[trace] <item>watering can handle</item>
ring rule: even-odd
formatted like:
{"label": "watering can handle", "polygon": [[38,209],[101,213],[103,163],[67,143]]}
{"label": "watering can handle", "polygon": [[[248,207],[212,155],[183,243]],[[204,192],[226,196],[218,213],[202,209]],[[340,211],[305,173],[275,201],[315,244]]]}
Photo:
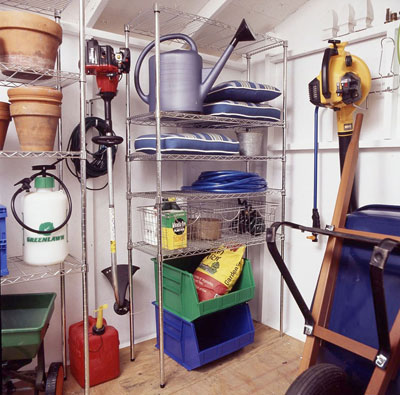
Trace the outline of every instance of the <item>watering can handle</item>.
{"label": "watering can handle", "polygon": [[[145,95],[140,85],[139,76],[140,69],[143,61],[145,57],[151,50],[155,45],[155,40],[145,47],[141,54],[140,54],[135,67],[134,80],[135,86],[139,96],[145,103],[149,104],[149,95]],[[192,51],[197,52],[197,47],[194,41],[188,36],[184,34],[176,33],[178,34],[168,34],[160,37],[160,42],[169,40],[180,39],[186,41],[190,46]]]}

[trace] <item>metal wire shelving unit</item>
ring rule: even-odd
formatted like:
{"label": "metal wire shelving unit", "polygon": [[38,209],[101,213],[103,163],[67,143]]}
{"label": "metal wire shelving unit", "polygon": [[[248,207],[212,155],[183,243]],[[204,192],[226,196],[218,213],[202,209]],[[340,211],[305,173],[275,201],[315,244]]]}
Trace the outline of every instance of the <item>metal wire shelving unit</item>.
{"label": "metal wire shelving unit", "polygon": [[[195,192],[163,191],[161,172],[163,161],[239,161],[246,164],[246,171],[250,171],[250,162],[267,162],[271,160],[281,161],[281,183],[279,187],[260,194],[251,194],[251,197],[262,197],[266,203],[267,195],[276,195],[279,202],[281,220],[285,220],[286,172],[286,139],[287,127],[286,123],[287,89],[287,42],[277,38],[257,33],[255,42],[239,44],[230,58],[247,60],[247,79],[250,80],[250,61],[253,56],[275,48],[281,48],[283,53],[282,88],[282,122],[271,122],[196,114],[160,112],[159,98],[156,97],[156,109],[154,113],[141,114],[131,117],[130,112],[130,103],[127,97],[126,150],[128,241],[128,255],[131,263],[133,248],[157,257],[157,262],[162,263],[164,259],[168,259],[199,254],[213,251],[221,245],[221,241],[213,242],[200,240],[192,242],[187,248],[179,250],[166,250],[162,245],[161,225],[162,211],[162,199],[172,197],[185,199],[187,202],[205,199],[229,199],[246,197],[250,194],[207,194]],[[250,157],[211,155],[196,155],[160,154],[161,127],[205,129],[230,129],[279,128],[282,132],[282,148],[279,155]],[[199,16],[160,6],[156,4],[153,10],[137,15],[125,28],[125,41],[129,43],[129,35],[148,38],[155,41],[156,76],[156,93],[159,85],[160,76],[159,71],[160,35],[182,32],[194,39],[201,53],[207,53],[211,55],[219,55],[228,45],[236,29],[220,22]],[[159,242],[155,246],[142,241],[132,242],[132,198],[151,199],[157,210],[157,232]],[[132,192],[131,167],[133,161],[156,161],[156,192]],[[157,141],[155,155],[135,153],[133,149],[130,129],[131,125],[155,126]],[[160,335],[159,339],[160,371],[160,386],[165,387],[164,350],[163,317],[163,264],[158,264],[158,282]],[[265,243],[265,236],[236,235],[227,243],[244,243],[249,246]],[[280,299],[280,328],[282,334],[283,300],[283,282],[281,278]],[[168,44],[171,49],[181,48],[182,40]],[[284,254],[284,233],[280,235],[281,241],[281,253]]]}
{"label": "metal wire shelving unit", "polygon": [[[88,296],[86,250],[86,171],[85,128],[85,97],[86,81],[84,65],[85,53],[85,0],[79,0],[79,21],[80,73],[61,71],[60,48],[58,52],[55,70],[33,67],[28,64],[13,64],[0,62],[0,87],[10,88],[21,86],[48,86],[60,89],[75,83],[79,83],[80,95],[80,104],[81,144],[82,150],[78,152],[68,152],[62,150],[62,120],[60,119],[58,126],[58,146],[56,151],[36,152],[18,151],[0,151],[0,158],[24,159],[29,158],[79,158],[82,172],[81,180],[81,197],[80,201],[81,213],[81,227],[82,257],[78,259],[69,255],[64,262],[56,265],[36,267],[25,264],[22,257],[8,257],[7,262],[9,274],[1,278],[1,286],[9,285],[48,278],[59,277],[60,281],[62,359],[65,378],[67,370],[66,313],[65,288],[65,275],[76,273],[81,273],[82,279],[82,289],[84,333],[84,342],[85,394],[89,394],[89,352],[88,329]],[[38,13],[53,17],[57,23],[61,23],[61,13],[73,0],[0,0],[0,5],[25,11]],[[62,165],[58,164],[58,176],[63,179],[63,170]]]}

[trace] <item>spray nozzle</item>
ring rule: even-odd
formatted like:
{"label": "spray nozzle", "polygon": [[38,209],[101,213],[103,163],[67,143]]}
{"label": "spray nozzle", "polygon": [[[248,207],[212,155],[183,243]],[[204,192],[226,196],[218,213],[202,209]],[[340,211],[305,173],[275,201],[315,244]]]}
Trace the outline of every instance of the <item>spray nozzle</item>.
{"label": "spray nozzle", "polygon": [[97,335],[101,335],[104,334],[105,330],[105,327],[103,321],[103,310],[109,307],[108,306],[107,304],[106,304],[102,304],[104,305],[99,306],[99,308],[93,311],[96,313],[98,313],[97,316],[96,324],[93,326],[92,330],[93,334]]}

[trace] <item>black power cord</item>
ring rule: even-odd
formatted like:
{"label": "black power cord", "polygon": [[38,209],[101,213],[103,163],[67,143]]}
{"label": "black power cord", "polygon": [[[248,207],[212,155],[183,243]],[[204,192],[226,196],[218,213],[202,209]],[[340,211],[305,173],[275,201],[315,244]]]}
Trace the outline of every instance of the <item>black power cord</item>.
{"label": "black power cord", "polygon": [[[86,160],[86,175],[87,179],[92,178],[96,178],[107,174],[107,147],[104,145],[99,145],[98,151],[92,152],[86,148],[87,157],[93,158],[91,161]],[[97,117],[87,117],[85,120],[85,129],[87,134],[89,129],[94,128],[97,130],[100,136],[105,136],[109,128],[105,120]],[[80,132],[80,124],[78,124],[71,133],[67,148],[68,151],[81,151]],[[75,169],[71,169],[68,161],[66,161],[67,167],[71,174],[80,181],[80,158],[72,158],[71,161]],[[112,159],[114,165],[117,149],[117,144],[112,147]],[[108,184],[107,182],[102,188],[88,188],[86,189],[96,191],[104,189]],[[112,130],[112,136],[116,135]]]}

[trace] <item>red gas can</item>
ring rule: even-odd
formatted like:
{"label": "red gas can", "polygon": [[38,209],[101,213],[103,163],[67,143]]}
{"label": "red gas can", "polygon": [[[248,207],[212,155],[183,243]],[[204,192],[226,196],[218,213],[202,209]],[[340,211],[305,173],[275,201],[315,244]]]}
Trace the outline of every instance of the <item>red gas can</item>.
{"label": "red gas can", "polygon": [[[89,315],[89,337],[90,387],[113,379],[120,375],[119,350],[119,341],[118,332],[113,326],[108,326],[104,319],[105,332],[99,336],[92,333],[92,328],[95,324],[97,320]],[[71,373],[80,385],[84,388],[84,352],[83,329],[83,321],[70,325],[69,332],[69,352]]]}

